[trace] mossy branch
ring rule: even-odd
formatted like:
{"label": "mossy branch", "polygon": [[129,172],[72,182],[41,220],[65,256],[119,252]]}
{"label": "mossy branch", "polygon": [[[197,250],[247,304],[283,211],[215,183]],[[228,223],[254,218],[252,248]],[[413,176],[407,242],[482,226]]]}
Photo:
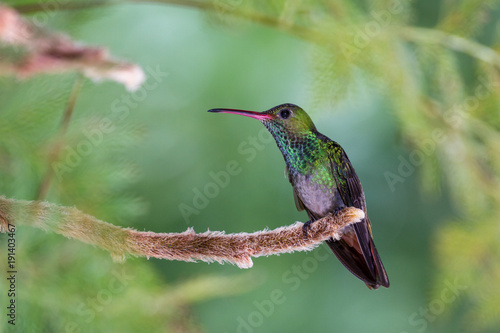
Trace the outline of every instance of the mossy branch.
{"label": "mossy branch", "polygon": [[63,207],[43,201],[27,201],[8,199],[0,196],[0,231],[4,232],[18,225],[26,225],[50,231],[94,245],[106,250],[117,260],[124,260],[126,255],[153,257],[170,260],[191,261],[201,260],[208,262],[230,262],[241,268],[248,268],[253,266],[251,258],[276,254],[311,250],[321,242],[332,237],[339,238],[342,234],[341,229],[349,224],[358,222],[364,218],[364,211],[350,207],[316,221],[306,235],[302,231],[303,223],[299,222],[289,226],[250,233],[224,234],[224,232],[210,231],[198,234],[191,228],[182,233],[165,233],[141,232],[127,228],[123,228],[101,221],[94,217],[86,214],[73,207]]}

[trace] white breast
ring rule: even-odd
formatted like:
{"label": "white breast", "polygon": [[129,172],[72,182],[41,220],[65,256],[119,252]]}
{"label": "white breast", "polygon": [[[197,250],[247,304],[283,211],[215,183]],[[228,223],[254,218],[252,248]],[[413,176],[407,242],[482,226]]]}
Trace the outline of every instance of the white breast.
{"label": "white breast", "polygon": [[305,207],[315,215],[323,216],[345,206],[339,195],[337,190],[329,188],[323,185],[320,185],[315,182],[311,182],[310,177],[298,174],[293,177],[294,184],[298,194]]}

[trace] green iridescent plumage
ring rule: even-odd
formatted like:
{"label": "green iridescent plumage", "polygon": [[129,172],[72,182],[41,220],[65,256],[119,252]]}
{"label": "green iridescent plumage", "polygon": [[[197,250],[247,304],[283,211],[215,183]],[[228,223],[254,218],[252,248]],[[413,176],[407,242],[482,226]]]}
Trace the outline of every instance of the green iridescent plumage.
{"label": "green iridescent plumage", "polygon": [[[306,225],[347,206],[352,206],[366,211],[365,196],[360,182],[345,152],[340,145],[318,132],[313,122],[304,110],[294,104],[283,104],[263,112],[259,112],[229,109],[214,109],[208,111],[239,114],[260,120],[272,134],[285,160],[287,173],[291,184],[297,209],[306,211],[310,219]],[[380,286],[389,287],[389,281],[374,244],[371,233],[371,223],[367,215],[365,220],[343,229],[344,234],[341,239],[337,241],[330,239],[327,243],[340,261],[356,276],[365,282],[369,288],[376,289]]]}

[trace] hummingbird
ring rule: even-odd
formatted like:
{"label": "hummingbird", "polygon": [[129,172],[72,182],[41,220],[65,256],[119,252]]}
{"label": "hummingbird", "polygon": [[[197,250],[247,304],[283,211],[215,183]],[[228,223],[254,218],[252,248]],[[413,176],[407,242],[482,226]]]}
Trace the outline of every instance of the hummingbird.
{"label": "hummingbird", "polygon": [[232,109],[212,109],[207,112],[236,114],[253,118],[259,120],[273,136],[284,158],[286,164],[285,173],[293,188],[293,194],[296,207],[300,211],[305,210],[310,220],[305,223],[303,228],[306,235],[308,227],[317,220],[346,207],[355,207],[365,212],[365,218],[359,222],[342,228],[343,235],[339,240],[329,239],[325,241],[341,263],[354,275],[365,283],[369,289],[376,289],[381,286],[389,288],[389,280],[374,243],[371,228],[371,223],[367,213],[364,191],[357,175],[343,148],[336,142],[319,133],[308,114],[297,105],[286,103],[261,112]]}

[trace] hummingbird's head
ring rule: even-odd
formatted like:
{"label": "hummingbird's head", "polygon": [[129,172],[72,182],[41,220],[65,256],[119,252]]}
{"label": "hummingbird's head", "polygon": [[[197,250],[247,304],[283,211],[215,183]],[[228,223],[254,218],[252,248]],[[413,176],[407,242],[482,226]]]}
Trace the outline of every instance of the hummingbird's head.
{"label": "hummingbird's head", "polygon": [[212,109],[208,112],[227,113],[237,114],[257,119],[262,122],[273,135],[282,134],[295,135],[306,134],[316,130],[315,126],[311,119],[305,111],[297,105],[287,103],[285,104],[281,104],[266,111],[260,112],[242,110],[232,109]]}

